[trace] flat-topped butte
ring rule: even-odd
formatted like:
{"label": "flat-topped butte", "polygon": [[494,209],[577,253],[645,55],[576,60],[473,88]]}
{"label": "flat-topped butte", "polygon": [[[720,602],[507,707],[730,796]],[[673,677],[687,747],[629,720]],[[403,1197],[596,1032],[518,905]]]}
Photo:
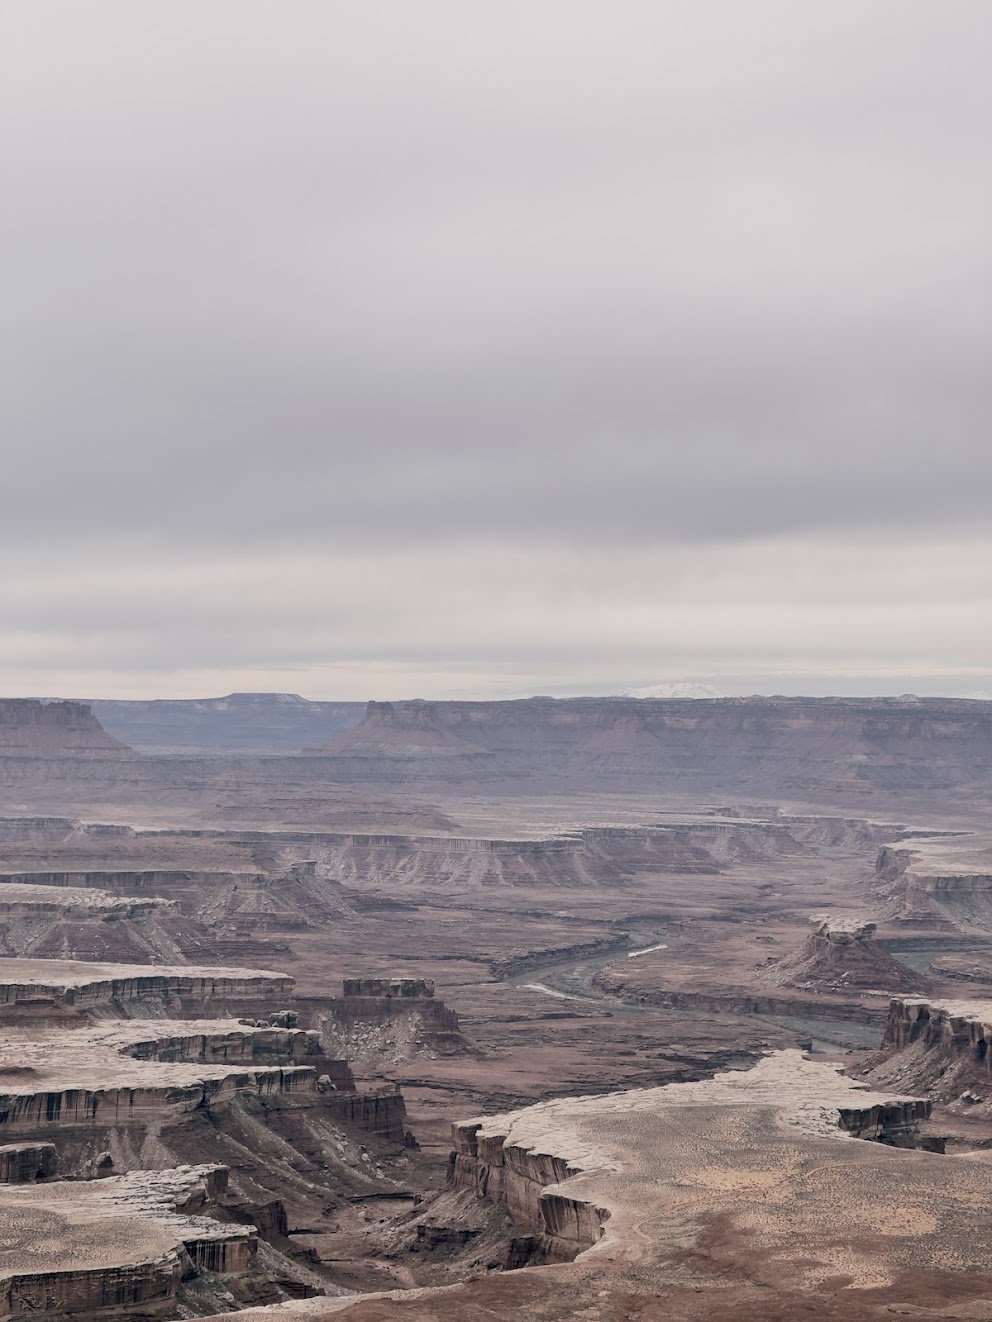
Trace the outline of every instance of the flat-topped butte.
{"label": "flat-topped butte", "polygon": [[84,1007],[110,1001],[128,1001],[144,996],[163,995],[196,999],[287,996],[293,991],[294,980],[287,975],[267,970],[215,967],[113,964],[66,960],[2,958],[0,962],[0,1006],[29,1002],[48,1002],[57,1005]]}
{"label": "flat-topped butte", "polygon": [[60,1125],[123,1123],[147,1119],[150,1112],[182,1113],[231,1100],[238,1093],[266,1094],[313,1093],[326,1062],[316,1033],[305,1030],[245,1025],[236,1020],[113,1020],[69,1030],[55,1026],[0,1029],[0,1134],[18,1131],[44,1132]]}
{"label": "flat-topped butte", "polygon": [[58,1182],[34,1187],[0,1187],[0,1312],[9,1317],[91,1312],[111,1307],[143,1306],[157,1312],[177,1295],[181,1280],[195,1267],[225,1274],[247,1271],[256,1252],[258,1235],[253,1225],[222,1223],[196,1211],[222,1197],[227,1185],[227,1168],[207,1165],[182,1167],[161,1171],[140,1171],[99,1181]]}

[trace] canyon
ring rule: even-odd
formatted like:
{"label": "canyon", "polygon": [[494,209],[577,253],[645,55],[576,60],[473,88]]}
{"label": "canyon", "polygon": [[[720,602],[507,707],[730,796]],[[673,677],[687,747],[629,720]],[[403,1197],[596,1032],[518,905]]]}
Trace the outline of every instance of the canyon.
{"label": "canyon", "polygon": [[187,704],[0,701],[0,1313],[60,1319],[332,1316],[356,1322],[450,1318],[848,1318],[986,1316],[987,1161],[991,1152],[992,850],[985,812],[992,781],[992,703],[948,699],[622,698],[433,703],[310,704],[291,695],[243,695]]}

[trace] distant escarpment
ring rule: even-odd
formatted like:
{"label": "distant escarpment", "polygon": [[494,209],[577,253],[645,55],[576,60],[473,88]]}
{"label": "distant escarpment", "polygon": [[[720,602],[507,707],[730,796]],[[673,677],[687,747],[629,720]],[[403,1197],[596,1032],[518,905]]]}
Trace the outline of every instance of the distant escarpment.
{"label": "distant escarpment", "polygon": [[670,700],[608,698],[534,699],[504,702],[371,702],[363,722],[325,745],[319,756],[340,776],[353,779],[445,782],[527,780],[604,786],[647,781],[688,791],[729,789],[766,793],[774,789],[815,796],[992,785],[992,702],[966,700],[757,698]]}
{"label": "distant escarpment", "polygon": [[0,699],[0,757],[16,757],[55,758],[78,755],[91,756],[137,756],[128,746],[106,732],[87,704],[75,702],[57,702],[45,703],[32,699]]}
{"label": "distant escarpment", "polygon": [[233,693],[222,697],[198,699],[96,700],[89,704],[106,729],[138,750],[150,752],[287,754],[297,752],[301,747],[320,743],[353,727],[364,715],[365,703],[355,702],[312,701],[292,693]]}

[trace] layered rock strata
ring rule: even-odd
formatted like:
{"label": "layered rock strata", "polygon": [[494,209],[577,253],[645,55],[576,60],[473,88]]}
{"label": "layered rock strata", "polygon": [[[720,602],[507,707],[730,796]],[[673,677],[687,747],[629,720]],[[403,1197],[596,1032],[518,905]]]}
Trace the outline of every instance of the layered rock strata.
{"label": "layered rock strata", "polygon": [[945,699],[823,699],[761,698],[666,700],[611,698],[535,699],[501,702],[418,702],[370,703],[364,721],[325,746],[322,759],[351,780],[462,782],[540,780],[571,784],[624,784],[636,779],[713,789],[754,787],[763,792],[811,789],[838,795],[874,789],[939,788],[963,784],[987,786],[992,778],[992,702]]}
{"label": "layered rock strata", "polygon": [[463,1034],[456,1013],[434,996],[435,988],[433,981],[422,979],[347,978],[343,982],[343,996],[331,1002],[319,1018],[321,1040],[330,1053],[358,1062],[379,1065],[416,1059],[469,1054],[475,1050],[474,1044]]}
{"label": "layered rock strata", "polygon": [[68,756],[137,756],[128,746],[107,733],[96,718],[87,704],[78,702],[58,702],[44,703],[31,699],[0,699],[0,757],[33,757],[56,758]]}
{"label": "layered rock strata", "polygon": [[291,995],[294,979],[275,972],[233,968],[209,968],[87,963],[69,960],[0,959],[0,1007],[35,1007],[121,1014],[140,1009],[143,1002],[154,1000],[164,1005],[225,1003],[243,1001],[269,1001]]}
{"label": "layered rock strata", "polygon": [[180,1116],[200,1109],[215,1110],[243,1095],[317,1097],[319,1080],[326,1080],[320,1091],[352,1090],[354,1085],[346,1063],[327,1058],[315,1033],[299,1030],[250,1027],[234,1021],[115,1021],[68,1030],[52,1026],[0,1032],[0,1134],[54,1130],[68,1126],[121,1126]]}
{"label": "layered rock strata", "polygon": [[55,917],[60,919],[78,917],[98,917],[105,922],[118,921],[152,913],[175,913],[178,907],[175,901],[151,896],[140,897],[116,896],[100,890],[65,885],[55,890],[50,885],[8,880],[0,877],[0,896],[0,919],[9,920],[39,917]]}
{"label": "layered rock strata", "polygon": [[923,975],[903,965],[876,943],[876,923],[857,917],[846,917],[822,913],[810,915],[810,935],[799,949],[779,959],[770,959],[762,971],[763,976],[778,985],[834,993],[856,991],[870,993],[905,991],[925,992],[930,981]]}
{"label": "layered rock strata", "polygon": [[98,1139],[203,1115],[218,1118],[233,1104],[253,1101],[312,1110],[330,1121],[360,1129],[397,1144],[404,1142],[406,1116],[402,1096],[394,1086],[358,1092],[347,1061],[327,1055],[315,1031],[245,1024],[235,1021],[113,1020],[68,1030],[52,1026],[0,1029],[0,1135],[70,1135],[58,1141],[69,1146],[78,1164]]}
{"label": "layered rock strata", "polygon": [[985,1108],[992,1107],[992,1001],[960,1001],[914,998],[900,998],[892,1000],[881,1050],[865,1070],[869,1078],[883,1084],[893,1081],[924,1089],[937,1101],[961,1104],[967,1111],[980,1102]]}
{"label": "layered rock strata", "polygon": [[916,926],[932,930],[941,926],[984,932],[992,932],[992,841],[987,837],[968,833],[948,834],[935,833],[932,837],[887,843],[879,850],[875,868],[874,891],[888,916],[911,927]]}
{"label": "layered rock strata", "polygon": [[183,1278],[203,1271],[230,1276],[248,1271],[258,1246],[255,1226],[224,1224],[200,1213],[223,1198],[227,1183],[227,1169],[215,1166],[190,1166],[164,1171],[143,1171],[95,1182],[54,1183],[30,1189],[0,1187],[0,1316],[16,1319],[99,1313],[106,1309],[160,1312],[177,1301]]}
{"label": "layered rock strata", "polygon": [[26,1183],[47,1179],[55,1175],[57,1168],[57,1153],[54,1144],[41,1142],[28,1142],[0,1145],[0,1184],[15,1184]]}
{"label": "layered rock strata", "polygon": [[[544,1254],[551,1260],[568,1261],[612,1233],[614,1249],[622,1254],[635,1247],[628,1236],[647,1214],[657,1216],[671,1197],[687,1206],[707,1190],[745,1188],[752,1182],[734,1180],[742,1158],[733,1156],[733,1146],[752,1141],[755,1124],[762,1129],[768,1149],[757,1156],[757,1166],[773,1171],[777,1145],[815,1143],[853,1137],[904,1143],[931,1109],[927,1100],[879,1094],[840,1075],[834,1067],[812,1063],[797,1052],[781,1052],[765,1058],[751,1071],[719,1074],[709,1081],[595,1097],[559,1099],[509,1113],[455,1124],[449,1178],[453,1187],[474,1189],[478,1195],[504,1205],[517,1224],[540,1236]],[[720,1186],[699,1178],[699,1158],[714,1175],[723,1168]]]}

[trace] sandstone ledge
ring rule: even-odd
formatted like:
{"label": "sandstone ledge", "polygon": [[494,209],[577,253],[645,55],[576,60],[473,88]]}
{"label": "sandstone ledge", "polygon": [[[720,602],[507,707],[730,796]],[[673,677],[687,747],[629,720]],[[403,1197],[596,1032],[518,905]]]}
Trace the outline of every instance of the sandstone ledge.
{"label": "sandstone ledge", "polygon": [[246,1026],[235,1020],[207,1021],[113,1021],[68,1030],[54,1026],[0,1030],[0,1133],[45,1130],[64,1125],[121,1125],[226,1105],[237,1096],[286,1096],[317,1102],[318,1078],[327,1077],[335,1091],[355,1088],[346,1063],[326,1058],[316,1034],[307,1030]]}
{"label": "sandstone ledge", "polygon": [[91,917],[112,921],[154,912],[177,913],[179,908],[177,901],[155,897],[125,897],[113,895],[102,890],[71,886],[57,887],[27,882],[8,882],[0,875],[0,917],[26,917],[55,915],[59,917]]}
{"label": "sandstone ledge", "polygon": [[156,1308],[175,1298],[183,1277],[203,1269],[227,1275],[247,1271],[258,1246],[255,1226],[222,1223],[199,1214],[205,1206],[223,1196],[227,1183],[227,1169],[215,1166],[190,1166],[155,1172],[142,1171],[95,1182],[56,1183],[30,1188],[0,1187],[0,1316],[14,1318],[89,1313],[109,1308]]}
{"label": "sandstone ledge", "polygon": [[[841,1075],[834,1067],[814,1063],[791,1051],[771,1054],[750,1071],[722,1073],[707,1081],[607,1095],[554,1100],[505,1114],[455,1124],[449,1181],[505,1206],[516,1222],[541,1236],[546,1257],[562,1262],[608,1241],[610,1253],[624,1255],[635,1248],[628,1232],[651,1207],[655,1216],[672,1198],[694,1204],[713,1178],[726,1191],[748,1187],[751,1178],[740,1173],[741,1159],[756,1131],[764,1133],[769,1168],[774,1168],[776,1148],[838,1142],[851,1138],[903,1140],[930,1112],[929,1101],[877,1093]],[[711,1173],[700,1184],[698,1165],[701,1157]],[[693,1196],[676,1193],[678,1187],[697,1190]],[[726,1148],[721,1162],[715,1154],[719,1146]]]}
{"label": "sandstone ledge", "polygon": [[2,958],[0,962],[0,1006],[36,1003],[87,1009],[151,997],[207,1002],[212,999],[255,999],[285,997],[292,992],[294,981],[287,975],[270,971],[223,967],[163,966],[90,963],[81,961]]}

